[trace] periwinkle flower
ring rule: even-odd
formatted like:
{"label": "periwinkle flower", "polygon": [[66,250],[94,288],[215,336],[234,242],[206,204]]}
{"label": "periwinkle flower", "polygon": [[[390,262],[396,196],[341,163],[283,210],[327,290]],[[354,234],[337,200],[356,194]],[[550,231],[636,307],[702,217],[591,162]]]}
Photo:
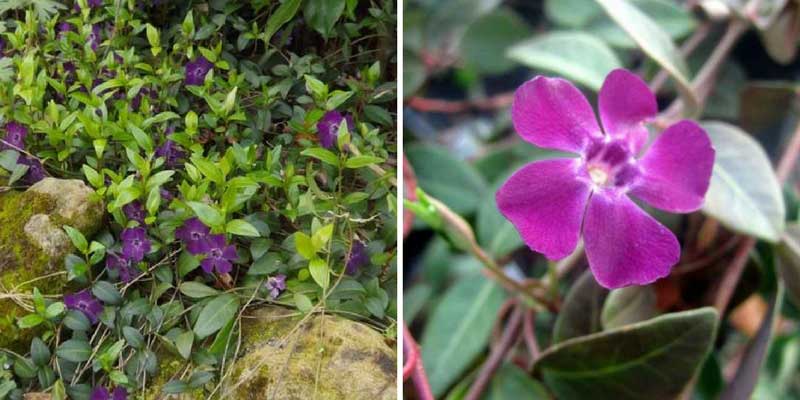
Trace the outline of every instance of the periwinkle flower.
{"label": "periwinkle flower", "polygon": [[151,251],[151,243],[146,235],[146,231],[143,227],[125,228],[120,235],[123,242],[123,248],[122,252],[124,257],[134,262],[139,262],[143,260],[145,255]]}
{"label": "periwinkle flower", "polygon": [[146,212],[141,202],[137,200],[123,206],[123,212],[129,220],[138,222],[141,227],[145,225]]}
{"label": "periwinkle flower", "polygon": [[0,57],[3,57],[4,55],[6,44],[5,40],[1,38],[0,39]]}
{"label": "periwinkle flower", "polygon": [[99,320],[99,316],[103,311],[103,306],[91,293],[88,289],[72,294],[68,294],[64,296],[64,304],[68,309],[82,312],[90,321],[92,324],[96,324]]}
{"label": "periwinkle flower", "polygon": [[156,149],[155,154],[157,157],[161,157],[165,159],[165,165],[169,168],[173,168],[180,165],[180,162],[186,157],[186,153],[179,147],[177,143],[171,140],[166,140],[163,144]]}
{"label": "periwinkle flower", "polygon": [[232,268],[231,262],[236,260],[238,257],[235,246],[226,244],[225,235],[220,234],[216,235],[211,235],[206,238],[208,248],[205,252],[206,256],[201,263],[201,267],[206,273],[210,274],[215,271],[220,275],[229,273]]}
{"label": "periwinkle flower", "polygon": [[269,278],[265,284],[265,288],[269,291],[271,300],[277,299],[281,292],[286,289],[286,275],[282,274],[277,275]]}
{"label": "periwinkle flower", "polygon": [[368,264],[370,260],[366,245],[360,241],[354,241],[351,247],[349,259],[348,259],[345,270],[347,274],[351,275],[355,275],[358,271],[358,269]]}
{"label": "periwinkle flower", "polygon": [[181,240],[191,254],[196,255],[206,253],[209,249],[207,238],[210,233],[210,229],[197,218],[193,217],[185,221],[182,227],[175,230],[175,237]]}
{"label": "periwinkle flower", "polygon": [[325,113],[324,115],[317,124],[317,128],[318,138],[322,146],[327,149],[333,148],[335,146],[340,126],[343,121],[347,123],[348,130],[352,130],[355,125],[352,116],[343,114],[335,110]]}
{"label": "periwinkle flower", "polygon": [[90,400],[127,400],[128,396],[127,389],[121,386],[117,386],[112,392],[109,392],[107,388],[99,386],[93,389],[90,395]]}
{"label": "periwinkle flower", "polygon": [[120,280],[126,283],[131,282],[135,277],[139,275],[139,272],[133,264],[133,262],[125,257],[113,252],[109,252],[106,261],[106,268],[117,273]]}
{"label": "periwinkle flower", "polygon": [[159,191],[160,195],[163,201],[170,202],[174,199],[175,196],[168,190],[164,188],[160,188]]}
{"label": "periwinkle flower", "polygon": [[93,25],[87,41],[94,52],[96,51],[99,44],[102,40],[101,35],[101,29],[99,24]]}
{"label": "periwinkle flower", "polygon": [[25,145],[24,141],[28,133],[28,129],[23,125],[16,122],[8,122],[5,126],[5,134],[2,141],[0,141],[0,150],[10,149],[25,150]]}
{"label": "periwinkle flower", "polygon": [[39,159],[33,157],[27,156],[21,156],[18,160],[19,164],[27,165],[28,169],[25,175],[22,180],[25,184],[32,185],[40,181],[45,178],[46,174],[43,166]]}
{"label": "periwinkle flower", "polygon": [[540,147],[579,154],[579,158],[562,158],[533,162],[516,171],[495,195],[500,212],[512,222],[527,245],[550,259],[562,259],[574,250],[582,233],[590,269],[598,282],[607,289],[647,284],[667,275],[680,256],[680,245],[672,232],[647,214],[627,196],[632,195],[656,208],[675,213],[691,212],[700,208],[709,185],[715,152],[705,131],[693,121],[683,120],[669,127],[643,152],[648,136],[646,124],[656,116],[657,108],[655,96],[639,77],[625,70],[617,69],[607,76],[599,94],[598,101],[602,131],[598,124],[591,106],[581,92],[567,80],[539,76],[525,83],[517,90],[512,107],[512,118],[516,130],[523,139]]}
{"label": "periwinkle flower", "polygon": [[186,64],[185,71],[185,85],[202,85],[208,72],[213,68],[213,64],[204,57],[199,55],[195,60]]}
{"label": "periwinkle flower", "polygon": [[62,38],[66,36],[66,33],[72,31],[72,26],[70,23],[66,22],[62,22],[57,25],[58,38]]}

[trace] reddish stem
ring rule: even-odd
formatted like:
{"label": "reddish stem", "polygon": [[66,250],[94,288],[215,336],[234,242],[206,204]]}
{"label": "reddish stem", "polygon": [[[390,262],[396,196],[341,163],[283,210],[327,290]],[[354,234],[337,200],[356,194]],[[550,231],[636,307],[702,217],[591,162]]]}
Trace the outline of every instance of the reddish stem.
{"label": "reddish stem", "polygon": [[512,313],[504,332],[500,343],[491,352],[489,357],[481,368],[478,376],[467,394],[463,400],[478,400],[483,392],[486,388],[495,372],[497,370],[507,354],[519,337],[520,325],[521,327],[524,311],[521,307],[517,307]]}
{"label": "reddish stem", "polygon": [[514,96],[514,92],[508,92],[484,99],[455,101],[451,100],[433,99],[421,97],[411,97],[407,102],[408,106],[419,111],[430,112],[453,113],[458,113],[473,110],[493,110],[505,108],[512,104]]}
{"label": "reddish stem", "polygon": [[410,370],[410,377],[415,388],[418,400],[433,400],[434,398],[422,363],[420,357],[419,347],[409,330],[407,326],[403,323],[403,336],[404,358],[408,359],[404,367],[403,375],[404,382],[407,378],[406,369]]}

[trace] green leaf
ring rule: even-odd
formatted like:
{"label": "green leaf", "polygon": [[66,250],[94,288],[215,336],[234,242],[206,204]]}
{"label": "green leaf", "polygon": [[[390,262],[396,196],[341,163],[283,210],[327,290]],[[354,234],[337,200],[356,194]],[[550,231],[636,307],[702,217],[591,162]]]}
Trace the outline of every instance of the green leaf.
{"label": "green leaf", "polygon": [[639,46],[643,51],[669,73],[677,84],[683,98],[687,110],[696,110],[698,106],[698,101],[689,81],[688,72],[685,61],[668,34],[661,29],[653,20],[636,7],[626,0],[595,0],[606,12]]}
{"label": "green leaf", "polygon": [[479,204],[481,197],[475,194],[484,193],[487,189],[486,184],[481,175],[469,164],[462,160],[455,158],[450,150],[442,147],[420,144],[414,144],[406,147],[406,155],[417,176],[419,186],[426,192],[449,206],[454,212],[463,215],[473,212]]}
{"label": "green leaf", "polygon": [[506,363],[499,368],[493,378],[484,398],[487,400],[549,400],[551,397],[544,386],[539,382],[533,379],[523,370],[512,363]]}
{"label": "green leaf", "polygon": [[481,275],[471,275],[463,278],[447,291],[439,304],[434,309],[421,339],[423,362],[435,397],[441,396],[448,387],[465,372],[474,360],[487,346],[495,316],[505,297],[503,291],[497,284]]}
{"label": "green leaf", "polygon": [[330,271],[328,266],[326,262],[319,258],[314,258],[309,263],[309,271],[311,275],[314,280],[319,286],[325,290],[329,287],[330,283]]}
{"label": "green leaf", "polygon": [[716,156],[710,186],[706,195],[703,211],[730,229],[772,242],[779,241],[784,230],[785,208],[783,194],[766,152],[752,137],[735,126],[721,122],[705,122],[701,124],[706,130],[716,151]]}
{"label": "green leaf", "polygon": [[[508,52],[508,57],[534,69],[542,69],[553,72],[575,81],[595,91],[599,90],[607,74],[614,69],[621,68],[622,64],[612,50],[603,42],[592,35],[576,31],[563,31],[543,34],[511,47]],[[588,58],[593,62],[585,62]]]}
{"label": "green leaf", "polygon": [[90,344],[85,339],[71,339],[62,343],[58,348],[56,352],[57,356],[65,360],[73,362],[82,362],[86,361],[90,358],[92,351]]}
{"label": "green leaf", "polygon": [[495,194],[497,190],[507,179],[508,175],[505,175],[494,184],[491,190],[485,192],[478,209],[476,219],[476,233],[478,241],[483,247],[496,257],[501,257],[508,254],[517,248],[524,245],[524,243],[517,230],[498,210],[495,200]]}
{"label": "green leaf", "polygon": [[85,254],[88,252],[88,243],[86,239],[82,233],[78,230],[70,226],[64,225],[63,228],[67,234],[71,241],[74,246],[80,251]]}
{"label": "green leaf", "polygon": [[294,234],[295,243],[295,247],[299,254],[308,260],[316,258],[316,250],[313,244],[312,239],[308,235],[303,232],[298,232]]}
{"label": "green leaf", "polygon": [[557,318],[553,332],[553,344],[569,339],[591,334],[601,330],[601,313],[608,290],[600,286],[596,281],[591,271],[586,270],[575,282],[568,292],[561,310]]}
{"label": "green leaf", "polygon": [[295,293],[293,296],[294,302],[299,311],[306,313],[310,311],[314,307],[311,301],[306,295],[299,293]]}
{"label": "green leaf", "polygon": [[122,297],[118,289],[114,285],[107,281],[97,281],[92,288],[92,293],[99,299],[103,302],[110,305],[117,305],[121,303]]}
{"label": "green leaf", "polygon": [[194,334],[190,331],[186,331],[176,337],[175,341],[175,345],[179,353],[183,358],[188,360],[191,355],[191,351],[194,339]]}
{"label": "green leaf", "polygon": [[630,324],[647,320],[658,314],[656,306],[657,299],[655,291],[652,286],[632,286],[619,289],[612,290],[607,297],[604,304],[601,316],[602,325],[604,330],[608,330],[618,328]]}
{"label": "green leaf", "polygon": [[246,221],[242,219],[235,219],[230,221],[226,225],[226,232],[236,235],[250,237],[259,237],[260,235],[257,229],[253,225]]}
{"label": "green leaf", "polygon": [[339,158],[335,154],[330,151],[323,148],[316,147],[303,150],[300,155],[302,155],[318,159],[324,162],[333,166],[338,167],[339,165]]}
{"label": "green leaf", "polygon": [[187,281],[180,284],[179,288],[180,292],[189,297],[194,298],[203,298],[218,295],[219,291],[204,284],[199,282],[191,281]]}
{"label": "green leaf", "polygon": [[345,8],[345,0],[307,0],[304,10],[304,16],[309,25],[322,35],[326,39],[330,37],[336,23],[342,14]]}
{"label": "green leaf", "polygon": [[224,326],[231,320],[236,317],[240,305],[238,297],[229,293],[225,293],[215,298],[204,306],[198,317],[193,330],[198,339],[202,339],[216,332]]}
{"label": "green leaf", "polygon": [[198,257],[191,254],[188,251],[184,250],[179,257],[177,265],[179,274],[182,277],[186,276],[187,274],[197,268],[200,264],[200,260]]}
{"label": "green leaf", "polygon": [[266,24],[265,30],[262,37],[263,42],[268,45],[271,38],[284,24],[288,22],[294,17],[298,10],[302,0],[287,0],[280,5],[269,17]]}
{"label": "green leaf", "polygon": [[794,304],[796,306],[800,307],[800,225],[795,223],[787,226],[781,244],[777,247],[778,263],[780,274],[785,284],[788,296]]}
{"label": "green leaf", "polygon": [[334,224],[328,224],[318,229],[312,236],[312,244],[316,252],[317,251],[322,250],[325,245],[329,242],[333,234]]}
{"label": "green leaf", "polygon": [[350,158],[344,163],[347,168],[355,169],[364,167],[375,164],[379,164],[385,161],[383,158],[373,156],[365,155],[361,155]]}
{"label": "green leaf", "polygon": [[664,315],[648,321],[626,326],[619,329],[571,339],[552,346],[540,356],[534,367],[534,373],[541,375],[548,388],[560,399],[618,399],[622,398],[667,399],[677,398],[699,369],[713,345],[718,323],[717,312],[711,307]]}
{"label": "green leaf", "polygon": [[509,8],[501,8],[480,18],[468,27],[461,45],[461,55],[465,64],[474,68],[479,72],[490,74],[500,74],[513,68],[516,64],[506,57],[506,50],[512,45],[532,36],[532,30],[518,14]]}
{"label": "green leaf", "polygon": [[198,202],[187,202],[187,204],[195,213],[200,220],[207,225],[214,227],[222,227],[225,223],[225,218],[217,209],[204,203]]}

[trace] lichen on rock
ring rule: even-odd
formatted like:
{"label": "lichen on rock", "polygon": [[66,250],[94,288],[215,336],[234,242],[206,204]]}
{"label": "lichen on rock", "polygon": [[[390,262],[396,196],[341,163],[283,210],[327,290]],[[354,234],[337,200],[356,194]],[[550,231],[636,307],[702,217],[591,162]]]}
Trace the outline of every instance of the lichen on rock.
{"label": "lichen on rock", "polygon": [[396,355],[393,349],[386,344],[382,335],[364,324],[333,315],[313,315],[305,319],[289,310],[277,307],[265,307],[257,310],[244,319],[242,324],[243,342],[239,358],[232,367],[232,375],[226,380],[223,390],[224,397],[235,399],[310,399],[387,400],[396,398]]}
{"label": "lichen on rock", "polygon": [[[92,235],[100,228],[104,215],[104,206],[98,195],[81,181],[46,178],[24,192],[12,191],[0,193],[0,294],[28,294],[35,286],[44,294],[62,294],[65,283],[65,275],[52,275],[64,269],[64,258],[72,249],[71,242],[61,226],[66,225],[74,227],[88,237]],[[17,348],[27,337],[26,333],[16,328],[16,319],[25,313],[24,309],[11,299],[5,298],[0,300],[4,312],[0,320],[0,347]]]}

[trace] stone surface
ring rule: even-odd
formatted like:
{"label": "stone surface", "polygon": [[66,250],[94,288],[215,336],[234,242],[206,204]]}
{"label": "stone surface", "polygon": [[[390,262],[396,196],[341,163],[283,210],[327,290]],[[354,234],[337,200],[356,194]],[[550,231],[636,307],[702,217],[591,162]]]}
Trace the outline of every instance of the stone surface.
{"label": "stone surface", "polygon": [[265,307],[256,311],[243,320],[243,345],[240,351],[241,356],[234,364],[232,374],[223,387],[224,398],[234,399],[279,399],[283,400],[308,399],[332,400],[336,399],[359,400],[383,400],[396,399],[396,355],[394,350],[386,344],[382,335],[366,325],[337,316],[317,314],[303,319],[297,312],[277,307]]}
{"label": "stone surface", "polygon": [[35,286],[44,294],[61,294],[65,284],[65,275],[51,275],[64,269],[64,256],[73,249],[71,243],[61,226],[66,225],[74,227],[89,237],[100,228],[104,215],[104,206],[93,190],[78,180],[65,180],[46,178],[24,192],[14,191],[0,193],[0,294],[6,297],[0,303],[4,311],[0,319],[0,347],[27,348],[26,338],[30,331],[24,332],[16,328],[16,319],[26,312],[8,295],[29,294]]}

